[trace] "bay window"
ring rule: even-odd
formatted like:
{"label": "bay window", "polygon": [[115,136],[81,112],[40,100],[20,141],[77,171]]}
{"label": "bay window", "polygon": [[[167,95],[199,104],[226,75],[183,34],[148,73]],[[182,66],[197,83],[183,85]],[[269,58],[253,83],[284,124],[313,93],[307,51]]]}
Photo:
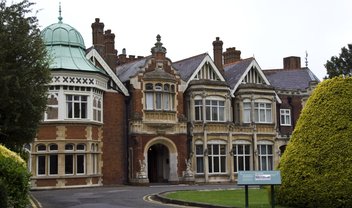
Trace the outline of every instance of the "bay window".
{"label": "bay window", "polygon": [[83,95],[66,95],[67,111],[67,118],[69,118],[82,119],[87,118],[87,97],[89,96]]}
{"label": "bay window", "polygon": [[158,110],[173,111],[175,108],[175,87],[174,85],[158,83],[155,84],[151,83],[146,83],[145,86],[145,109],[148,110]]}
{"label": "bay window", "polygon": [[260,123],[271,123],[272,121],[272,107],[271,103],[261,103],[255,102],[254,105],[254,118],[255,122]]}

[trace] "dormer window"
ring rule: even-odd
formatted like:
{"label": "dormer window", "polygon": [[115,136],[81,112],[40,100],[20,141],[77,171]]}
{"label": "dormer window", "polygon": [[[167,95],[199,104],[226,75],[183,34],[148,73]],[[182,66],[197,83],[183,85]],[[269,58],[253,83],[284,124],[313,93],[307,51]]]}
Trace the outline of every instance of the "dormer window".
{"label": "dormer window", "polygon": [[145,109],[148,110],[156,110],[173,111],[175,107],[175,86],[171,84],[165,83],[167,84],[159,83],[146,83],[145,86]]}

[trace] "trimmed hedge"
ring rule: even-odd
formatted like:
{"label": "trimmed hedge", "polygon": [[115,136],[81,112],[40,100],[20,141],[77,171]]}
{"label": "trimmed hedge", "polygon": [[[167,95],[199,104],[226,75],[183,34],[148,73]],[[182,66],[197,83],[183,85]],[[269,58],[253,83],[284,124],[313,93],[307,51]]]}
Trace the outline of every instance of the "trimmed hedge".
{"label": "trimmed hedge", "polygon": [[23,208],[28,206],[29,202],[29,183],[30,175],[27,171],[25,161],[15,153],[9,150],[5,146],[0,145],[0,195],[2,199],[0,201],[2,207],[6,207]]}
{"label": "trimmed hedge", "polygon": [[292,137],[280,162],[280,167],[282,178],[282,185],[278,187],[277,202],[282,205],[293,207],[352,207],[352,77],[337,77],[329,80],[326,80],[319,84],[307,102],[301,114],[294,131]]}

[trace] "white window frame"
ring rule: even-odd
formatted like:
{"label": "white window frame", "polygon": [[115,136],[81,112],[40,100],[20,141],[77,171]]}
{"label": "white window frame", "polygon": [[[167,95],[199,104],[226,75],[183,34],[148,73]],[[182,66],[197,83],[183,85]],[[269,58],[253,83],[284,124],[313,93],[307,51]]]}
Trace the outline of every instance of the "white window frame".
{"label": "white window frame", "polygon": [[243,102],[243,123],[251,123],[251,111],[252,107],[251,106],[251,102],[249,101],[245,102]]}
{"label": "white window frame", "polygon": [[[199,142],[196,142],[195,147],[195,151],[194,149],[196,160],[196,174],[204,174],[205,167],[204,164],[205,166],[204,159],[204,147],[203,143]],[[203,169],[200,171],[198,171],[198,158],[200,162],[201,160],[202,165],[201,166],[203,167],[199,167],[199,169]],[[200,150],[196,148],[201,146],[200,151],[196,151],[198,150]]]}
{"label": "white window frame", "polygon": [[283,126],[291,126],[291,110],[289,109],[280,109],[280,125]]}
{"label": "white window frame", "polygon": [[[254,119],[256,123],[271,123],[273,122],[272,113],[272,103],[266,102],[254,102]],[[264,112],[264,114],[261,113]]]}
{"label": "white window frame", "polygon": [[[58,175],[59,168],[58,161],[59,163],[58,149],[58,145],[56,144],[49,144],[48,146],[49,150],[48,161],[48,175],[52,176],[53,175]],[[57,157],[57,162],[56,160],[57,164],[56,163],[57,167],[56,166],[57,173],[53,173],[52,175],[51,171],[51,167],[52,163],[51,165],[52,160],[51,156],[53,156],[53,155]],[[55,150],[51,150],[51,146],[53,146],[56,145],[57,149]]]}
{"label": "white window frame", "polygon": [[[208,173],[211,174],[226,174],[227,172],[227,147],[226,143],[222,142],[216,142],[212,141],[214,142],[210,142],[207,144],[208,154]],[[217,171],[215,171],[215,162],[219,163],[218,164],[219,170]],[[218,153],[213,152],[216,148]],[[223,153],[222,150],[222,146],[224,149]],[[224,162],[224,164],[221,163]],[[224,166],[224,167],[221,166],[225,165]]]}
{"label": "white window frame", "polygon": [[[165,111],[174,111],[175,109],[175,86],[174,84],[166,83],[151,83],[149,82],[144,85],[145,89],[144,93],[145,97],[145,105],[144,109],[146,110]],[[150,90],[146,87],[149,86],[149,87],[153,86]]]}
{"label": "white window frame", "polygon": [[[195,99],[194,102],[194,120],[197,121],[203,121],[203,100],[201,99]],[[197,118],[197,114],[198,112],[198,116]]]}
{"label": "white window frame", "polygon": [[[59,92],[57,91],[53,91],[48,93],[47,100],[51,99],[51,97],[55,98],[57,102],[57,104],[49,104],[47,101],[47,105],[46,107],[47,109],[45,110],[44,117],[44,121],[48,121],[57,120],[59,119],[59,100],[58,96]],[[57,109],[57,118],[48,118],[48,109]]]}
{"label": "white window frame", "polygon": [[[225,100],[213,99],[206,99],[205,102],[204,107],[205,105],[205,119],[206,121],[217,122],[224,122],[225,120]],[[215,113],[217,118],[214,118],[213,113]]]}
{"label": "white window frame", "polygon": [[[247,141],[235,141],[233,144],[232,150],[234,162],[234,164],[233,168],[234,168],[233,172],[236,173],[239,171],[247,171],[251,170],[251,165],[252,161],[251,152],[252,146],[251,148],[251,143]],[[242,162],[243,170],[240,170],[239,166],[240,162],[240,158],[243,158]],[[246,152],[246,147],[250,148],[249,149],[249,152]],[[248,168],[246,165],[246,161],[248,158]],[[242,149],[242,153],[239,152],[241,152],[240,149]]]}
{"label": "white window frame", "polygon": [[[96,95],[96,93],[93,97],[92,101],[93,103],[92,102],[93,114],[93,118],[91,118],[95,121],[99,122],[103,122],[103,97],[99,95]],[[93,102],[97,101],[96,102],[96,103]]]}
{"label": "white window frame", "polygon": [[[274,168],[274,156],[273,151],[274,153],[274,147],[273,143],[266,141],[259,141],[257,145],[258,157],[258,170],[266,171],[275,169]],[[262,163],[263,159],[265,162],[265,164]],[[265,148],[262,148],[263,147]]]}
{"label": "white window frame", "polygon": [[[85,94],[66,94],[66,118],[69,119],[88,119],[89,117],[89,100],[90,96]],[[77,118],[75,115],[76,105],[74,104],[78,104],[79,105],[78,109],[79,111],[79,115]],[[84,105],[85,107],[85,116],[86,117],[82,116],[82,109]],[[71,118],[69,114],[70,114],[69,109],[71,108],[69,107],[70,105],[72,110],[71,114],[72,112]],[[75,100],[76,95],[77,96],[79,97],[79,100]],[[73,97],[72,98],[72,100],[69,100],[69,96]],[[85,99],[87,100],[82,100],[83,97],[87,98]]]}
{"label": "white window frame", "polygon": [[[36,172],[37,176],[46,176],[47,172],[47,155],[46,157],[47,150],[47,146],[43,144],[39,144],[37,145],[36,146],[36,151],[39,153],[41,153],[36,156]],[[43,174],[39,174],[39,157],[44,157],[44,172]],[[39,150],[38,146],[44,146],[45,148],[45,150]]]}

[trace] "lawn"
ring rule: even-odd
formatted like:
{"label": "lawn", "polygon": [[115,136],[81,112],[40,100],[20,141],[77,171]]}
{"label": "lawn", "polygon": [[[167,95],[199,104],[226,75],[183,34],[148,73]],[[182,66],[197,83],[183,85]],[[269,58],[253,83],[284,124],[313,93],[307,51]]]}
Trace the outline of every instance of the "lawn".
{"label": "lawn", "polygon": [[[217,205],[221,205],[233,207],[245,207],[245,193],[244,189],[236,189],[232,190],[210,190],[188,191],[179,191],[167,193],[163,196],[165,197],[178,200],[193,202],[198,202]],[[249,189],[249,207],[262,208],[271,208],[269,201],[268,190],[264,189]],[[274,206],[277,208],[284,208],[279,206]]]}

